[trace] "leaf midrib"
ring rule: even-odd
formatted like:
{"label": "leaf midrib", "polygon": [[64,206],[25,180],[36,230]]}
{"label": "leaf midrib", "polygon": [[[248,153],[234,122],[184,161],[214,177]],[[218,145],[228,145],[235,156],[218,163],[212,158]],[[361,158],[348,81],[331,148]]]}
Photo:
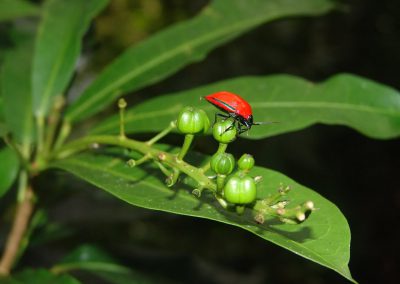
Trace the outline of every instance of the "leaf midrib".
{"label": "leaf midrib", "polygon": [[253,108],[258,108],[262,107],[269,108],[280,108],[278,107],[286,108],[290,107],[295,108],[328,108],[340,110],[342,109],[347,110],[352,110],[356,111],[373,113],[382,114],[390,116],[396,116],[400,117],[400,111],[396,112],[396,111],[383,108],[378,108],[365,105],[359,105],[355,104],[332,102],[328,102],[314,101],[312,102],[264,102],[252,104]]}
{"label": "leaf midrib", "polygon": [[[75,112],[71,112],[69,115],[67,113],[67,118],[70,116],[75,117],[74,113],[78,114],[86,110],[93,104],[102,99],[104,94],[111,92],[124,84],[139,74],[143,73],[150,69],[154,66],[173,57],[181,52],[185,52],[187,50],[188,46],[192,46],[191,49],[194,49],[204,43],[215,38],[222,37],[223,35],[227,35],[233,32],[238,34],[240,30],[247,29],[247,27],[251,26],[260,21],[263,21],[263,17],[256,17],[251,20],[247,21],[239,22],[241,24],[231,25],[227,28],[222,29],[215,33],[206,33],[203,37],[199,37],[185,43],[171,50],[156,58],[147,62],[147,63],[142,65],[138,68],[133,70],[112,83],[103,89],[95,95],[91,96],[92,100],[87,100],[80,103],[77,108]],[[273,20],[276,16],[275,15],[264,21]]]}

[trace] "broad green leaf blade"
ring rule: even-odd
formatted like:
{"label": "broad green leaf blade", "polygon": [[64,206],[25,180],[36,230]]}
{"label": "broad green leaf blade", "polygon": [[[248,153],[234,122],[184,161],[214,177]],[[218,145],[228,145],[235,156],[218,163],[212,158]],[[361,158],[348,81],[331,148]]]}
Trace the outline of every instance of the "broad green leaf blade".
{"label": "broad green leaf blade", "polygon": [[35,46],[32,83],[33,88],[34,110],[36,116],[41,117],[45,117],[49,109],[55,96],[63,94],[72,76],[76,62],[80,52],[81,46],[81,40],[92,18],[107,4],[108,0],[87,0],[83,1],[79,0],[50,0],[45,3],[42,22],[40,24]]}
{"label": "broad green leaf blade", "polygon": [[7,53],[0,73],[0,86],[3,100],[5,121],[9,129],[13,135],[13,139],[22,145],[26,154],[26,149],[33,140],[33,122],[31,88],[31,69],[33,41],[33,35],[25,33],[17,40],[15,48]]}
{"label": "broad green leaf blade", "polygon": [[16,274],[11,277],[7,278],[0,278],[0,282],[6,284],[27,284],[25,283],[34,284],[79,284],[80,282],[71,276],[66,274],[56,275],[44,269],[39,269],[35,270],[31,269],[27,269],[23,271]]}
{"label": "broad green leaf blade", "polygon": [[37,15],[39,10],[36,6],[29,2],[24,0],[0,0],[0,21],[12,20],[12,19],[20,17],[28,16]]}
{"label": "broad green leaf blade", "polygon": [[246,1],[238,0],[219,0],[213,2],[196,17],[191,20],[181,23],[166,29],[140,44],[129,49],[104,70],[92,84],[86,89],[82,95],[66,112],[66,118],[71,121],[77,121],[99,112],[125,92],[136,90],[167,77],[188,64],[203,59],[207,53],[218,46],[263,23],[289,16],[319,15],[328,11],[333,8],[333,1],[327,0],[305,0],[301,1],[283,0],[250,0]]}
{"label": "broad green leaf blade", "polygon": [[287,177],[277,172],[263,168],[256,168],[251,174],[255,176],[259,175],[263,176],[263,180],[258,187],[258,198],[264,198],[277,191],[280,183],[293,187],[289,197],[294,205],[311,199],[319,209],[315,212],[303,223],[299,225],[292,225],[282,224],[272,219],[267,221],[262,225],[257,224],[249,213],[243,216],[223,210],[212,198],[203,193],[201,201],[191,195],[188,191],[181,188],[168,189],[162,182],[164,178],[159,175],[157,170],[152,168],[145,170],[138,167],[132,168],[126,165],[125,159],[97,154],[80,154],[80,155],[56,162],[53,166],[66,170],[125,201],[133,205],[146,208],[213,220],[239,227],[261,237],[308,259],[334,270],[349,280],[354,282],[348,269],[350,242],[350,230],[345,218],[336,206],[315,192],[299,184]]}
{"label": "broad green leaf blade", "polygon": [[[174,94],[157,97],[131,108],[126,112],[125,125],[127,133],[158,131],[166,127],[169,121],[175,120],[179,111],[186,105],[193,105],[204,109],[212,119],[215,113],[219,111],[205,100],[199,100],[204,96],[224,89],[241,95],[252,105],[255,121],[279,122],[272,124],[253,126],[248,135],[242,135],[242,137],[257,139],[301,129],[319,123],[334,125],[343,125],[353,128],[365,135],[373,138],[384,139],[393,138],[400,135],[400,93],[391,88],[364,78],[348,74],[339,74],[319,84],[313,83],[300,78],[288,75],[280,75],[261,77],[245,77],[223,81],[198,88]],[[95,134],[117,133],[119,128],[119,119],[117,115],[99,124],[91,132]]]}
{"label": "broad green leaf blade", "polygon": [[19,168],[19,160],[15,152],[6,146],[5,148],[0,149],[0,197],[2,197],[11,187],[17,176]]}
{"label": "broad green leaf blade", "polygon": [[115,283],[119,284],[126,283],[157,283],[139,274],[126,267],[121,265],[106,252],[97,247],[90,245],[82,245],[66,256],[62,261],[52,268],[52,271],[62,271],[81,270],[85,270],[99,277],[107,280],[107,283]]}

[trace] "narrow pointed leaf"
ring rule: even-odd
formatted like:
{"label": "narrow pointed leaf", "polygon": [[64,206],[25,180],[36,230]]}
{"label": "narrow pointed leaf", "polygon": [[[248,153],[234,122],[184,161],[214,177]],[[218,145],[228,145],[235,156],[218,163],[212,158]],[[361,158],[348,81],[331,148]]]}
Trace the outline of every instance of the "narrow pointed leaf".
{"label": "narrow pointed leaf", "polygon": [[[330,78],[322,83],[316,84],[297,77],[286,75],[280,75],[261,77],[245,77],[223,81],[198,88],[174,94],[157,97],[131,108],[126,112],[125,125],[127,133],[158,131],[166,127],[169,121],[175,120],[178,112],[185,106],[192,105],[202,108],[213,118],[215,113],[220,111],[204,100],[199,99],[204,96],[224,89],[238,94],[245,98],[252,105],[255,121],[279,122],[272,124],[253,126],[248,135],[242,137],[257,139],[301,129],[317,123],[322,123],[332,125],[343,125],[353,128],[365,135],[373,138],[384,139],[398,137],[400,133],[400,94],[397,90],[358,76],[347,74],[341,74]],[[111,133],[118,133],[119,119],[117,115],[99,124],[91,132],[96,134]]]}
{"label": "narrow pointed leaf", "polygon": [[20,17],[28,16],[37,15],[39,10],[36,6],[29,2],[24,0],[0,0],[0,21],[12,20],[13,19]]}
{"label": "narrow pointed leaf", "polygon": [[170,27],[152,37],[140,44],[129,49],[104,70],[92,84],[87,88],[79,99],[67,110],[66,118],[71,121],[77,121],[99,112],[124,93],[138,89],[160,80],[174,73],[189,63],[201,60],[213,49],[222,44],[237,37],[247,31],[266,22],[289,16],[319,15],[328,11],[333,8],[333,1],[327,0],[305,0],[301,1],[283,0],[250,0],[246,1],[238,0],[218,0],[213,2],[196,17],[191,20]]}
{"label": "narrow pointed leaf", "polygon": [[43,269],[27,269],[23,271],[18,273],[17,273],[11,277],[7,278],[0,278],[1,283],[8,284],[27,284],[25,283],[34,284],[79,284],[80,282],[68,274],[56,275],[47,270]]}
{"label": "narrow pointed leaf", "polygon": [[102,271],[118,273],[122,273],[124,274],[129,272],[129,269],[117,263],[112,257],[102,250],[94,246],[88,245],[83,245],[74,250],[63,259],[57,265],[53,267],[53,270],[58,271],[83,270]]}
{"label": "narrow pointed leaf", "polygon": [[91,245],[82,245],[74,250],[61,260],[62,261],[52,268],[52,271],[62,271],[83,270],[87,271],[100,278],[107,280],[107,283],[114,283],[118,284],[129,283],[158,283],[148,278],[139,274],[120,264],[106,252],[99,248]]}
{"label": "narrow pointed leaf", "polygon": [[72,76],[76,62],[80,52],[82,38],[89,25],[92,18],[107,4],[108,0],[87,0],[83,1],[79,0],[50,0],[45,3],[43,17],[39,30],[36,42],[33,67],[33,74],[32,81],[33,85],[34,111],[37,116],[44,117],[47,113],[55,96],[63,94]]}
{"label": "narrow pointed leaf", "polygon": [[0,198],[10,189],[16,178],[18,173],[19,167],[19,160],[15,152],[6,146],[5,148],[0,149]]}
{"label": "narrow pointed leaf", "polygon": [[240,217],[235,213],[223,210],[209,195],[203,194],[200,200],[194,197],[190,192],[179,187],[172,189],[167,188],[163,183],[164,178],[160,176],[157,169],[149,168],[145,170],[138,167],[131,168],[125,164],[127,160],[98,154],[80,154],[80,155],[56,162],[53,166],[66,170],[100,188],[133,205],[146,208],[213,220],[239,227],[308,259],[334,270],[349,280],[354,282],[348,269],[350,242],[350,231],[346,219],[336,206],[315,192],[299,184],[287,177],[277,172],[259,167],[252,170],[252,175],[263,175],[263,180],[258,187],[258,198],[264,198],[277,191],[280,183],[293,187],[289,197],[294,205],[311,199],[319,209],[315,212],[303,223],[299,225],[288,225],[277,222],[273,219],[269,219],[262,225],[257,224],[251,215],[253,211]]}
{"label": "narrow pointed leaf", "polygon": [[31,69],[33,41],[33,35],[24,33],[16,43],[16,47],[7,53],[0,73],[0,85],[4,107],[4,118],[8,128],[12,134],[15,141],[26,147],[33,141],[33,122],[31,88]]}

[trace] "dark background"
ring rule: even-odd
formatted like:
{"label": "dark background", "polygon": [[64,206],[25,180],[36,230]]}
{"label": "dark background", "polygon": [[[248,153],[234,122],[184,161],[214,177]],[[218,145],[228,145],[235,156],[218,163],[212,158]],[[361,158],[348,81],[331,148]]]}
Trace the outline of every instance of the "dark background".
{"label": "dark background", "polygon": [[[142,273],[157,277],[162,284],[168,280],[180,283],[350,283],[336,273],[293,254],[242,230],[214,222],[135,208],[116,200],[76,179],[66,181],[67,174],[49,173],[36,183],[45,184],[50,179],[54,180],[51,197],[46,195],[46,188],[42,189],[42,205],[50,208],[48,219],[55,225],[62,227],[57,238],[44,244],[37,236],[20,265],[49,266],[81,242],[95,244],[107,250],[123,263]],[[317,191],[339,207],[349,222],[352,233],[350,268],[355,279],[361,283],[396,283],[400,277],[396,260],[398,256],[400,193],[399,171],[400,167],[400,140],[371,140],[346,127],[317,125],[307,129],[258,141],[238,139],[230,151],[239,154],[245,151],[255,155],[257,164],[278,170],[305,185]],[[236,76],[287,73],[297,75],[313,81],[321,81],[336,73],[348,72],[363,76],[399,89],[400,85],[398,67],[400,63],[400,2],[396,0],[352,0],[345,3],[340,10],[316,18],[297,18],[276,22],[259,27],[230,43],[213,51],[203,62],[193,64],[163,82],[140,91],[131,103],[143,98],[184,89]],[[85,51],[87,61],[78,77],[82,78],[98,71],[125,48],[167,25],[194,16],[208,1],[166,1],[150,0],[132,1],[118,0],[99,16],[87,37]],[[212,153],[206,137],[199,146],[200,151]],[[87,283],[103,283],[82,274]],[[167,140],[173,143],[181,138],[173,135]]]}

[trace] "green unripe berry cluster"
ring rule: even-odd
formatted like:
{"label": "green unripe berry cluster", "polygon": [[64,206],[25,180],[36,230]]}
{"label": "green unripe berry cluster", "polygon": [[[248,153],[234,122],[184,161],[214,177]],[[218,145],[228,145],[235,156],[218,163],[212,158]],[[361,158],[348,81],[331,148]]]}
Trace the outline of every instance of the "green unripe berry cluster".
{"label": "green unripe berry cluster", "polygon": [[[238,172],[232,175],[236,165],[235,159],[233,155],[225,152],[228,144],[236,139],[238,135],[235,119],[229,118],[215,122],[212,129],[214,139],[219,143],[219,147],[217,151],[212,157],[210,161],[210,169],[215,172],[217,176],[217,189],[216,193],[220,198],[224,198],[225,202],[233,204],[236,208],[238,213],[243,214],[244,206],[255,201],[257,193],[255,180],[246,174],[254,167],[254,159],[250,154],[245,154],[238,160]],[[193,134],[204,133],[208,130],[210,123],[206,114],[203,110],[192,107],[185,107],[179,114],[176,125],[178,129],[181,133],[186,134],[184,144],[180,152],[185,153],[177,158],[183,158],[193,139]]]}

